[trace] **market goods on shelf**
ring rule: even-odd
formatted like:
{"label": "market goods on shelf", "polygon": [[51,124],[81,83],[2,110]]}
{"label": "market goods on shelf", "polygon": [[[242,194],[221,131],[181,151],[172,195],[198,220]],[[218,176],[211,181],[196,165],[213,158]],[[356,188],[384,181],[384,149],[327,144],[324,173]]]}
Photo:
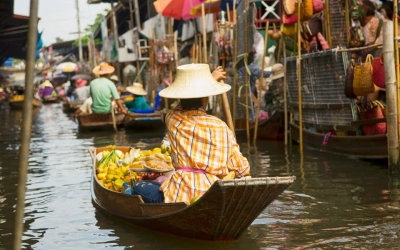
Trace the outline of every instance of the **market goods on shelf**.
{"label": "market goods on shelf", "polygon": [[[115,146],[111,146],[109,150],[104,150],[96,155],[96,176],[99,182],[105,187],[111,190],[122,192],[124,183],[126,182],[132,185],[138,181],[142,180],[153,180],[157,178],[161,175],[160,172],[166,172],[171,171],[174,169],[171,162],[169,148],[164,148],[164,151],[160,148],[156,148],[149,150],[132,149],[124,154],[122,151],[116,149]],[[148,164],[151,168],[145,168]]]}

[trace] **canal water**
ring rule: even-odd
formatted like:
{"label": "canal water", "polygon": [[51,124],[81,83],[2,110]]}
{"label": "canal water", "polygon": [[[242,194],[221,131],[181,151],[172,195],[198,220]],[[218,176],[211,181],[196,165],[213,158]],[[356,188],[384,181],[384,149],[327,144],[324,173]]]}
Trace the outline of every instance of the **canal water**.
{"label": "canal water", "polygon": [[[221,242],[207,242],[177,237],[137,228],[133,228],[107,217],[93,205],[90,192],[91,162],[88,147],[98,147],[111,144],[128,145],[144,149],[158,146],[163,136],[162,132],[129,131],[89,133],[82,134],[78,132],[77,124],[71,116],[62,112],[61,104],[44,105],[36,114],[33,123],[26,200],[25,227],[23,239],[23,249],[246,249],[329,249],[336,248],[345,249],[398,249],[400,241],[400,210],[398,189],[393,188],[398,184],[389,177],[386,162],[368,162],[306,149],[304,159],[299,158],[297,145],[286,151],[282,142],[266,141],[258,141],[257,147],[249,146],[245,141],[240,143],[243,154],[248,157],[252,165],[252,177],[296,175],[297,179],[294,184],[267,208],[242,235],[237,241]],[[0,249],[10,249],[12,245],[18,174],[18,151],[20,144],[20,134],[22,119],[22,112],[0,107]]]}

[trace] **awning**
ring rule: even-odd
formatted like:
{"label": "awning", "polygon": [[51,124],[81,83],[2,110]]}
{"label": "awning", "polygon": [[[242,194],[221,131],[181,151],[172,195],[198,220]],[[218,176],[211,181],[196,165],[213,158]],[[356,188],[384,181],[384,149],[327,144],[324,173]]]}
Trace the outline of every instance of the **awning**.
{"label": "awning", "polygon": [[5,20],[4,25],[0,29],[0,57],[10,57],[22,59],[26,59],[26,46],[28,33],[28,29],[29,17],[25,16],[13,15]]}

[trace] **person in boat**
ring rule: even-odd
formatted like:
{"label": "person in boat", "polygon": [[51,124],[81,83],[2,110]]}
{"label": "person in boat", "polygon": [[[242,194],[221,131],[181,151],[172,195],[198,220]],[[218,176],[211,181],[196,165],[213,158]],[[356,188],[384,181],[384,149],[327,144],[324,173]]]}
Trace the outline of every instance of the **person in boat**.
{"label": "person in boat", "polygon": [[73,94],[75,97],[75,101],[78,101],[83,102],[90,97],[90,88],[91,87],[87,86],[87,81],[80,78],[76,80],[75,85],[75,91],[74,89]]}
{"label": "person in boat", "polygon": [[54,91],[54,88],[52,84],[49,80],[45,80],[44,82],[40,84],[39,89],[39,94],[40,98],[44,99],[46,97],[50,97],[54,95],[56,93],[52,92]]}
{"label": "person in boat", "polygon": [[93,113],[110,113],[112,106],[112,98],[117,105],[120,112],[126,114],[127,110],[119,96],[117,89],[114,83],[110,79],[109,81],[109,76],[114,72],[115,68],[105,62],[101,63],[92,70],[93,74],[100,76],[98,78],[91,81],[90,86],[90,90],[91,96],[93,100],[93,103],[91,107]]}
{"label": "person in boat", "polygon": [[119,79],[117,75],[112,75],[110,78],[110,80],[114,83],[117,88],[121,86],[122,86],[122,84]]}
{"label": "person in boat", "polygon": [[[211,73],[208,64],[188,64],[186,65],[178,66],[176,79],[170,86],[164,89],[159,93],[160,97],[179,99],[181,103],[166,115],[165,122],[167,130],[166,137],[170,144],[172,163],[176,170],[161,185],[157,182],[147,181],[139,181],[132,188],[133,194],[141,195],[143,200],[150,203],[163,202],[167,203],[182,202],[189,204],[191,200],[204,194],[214,182],[227,176],[232,170],[238,178],[249,175],[250,167],[248,160],[241,154],[239,146],[234,135],[225,122],[214,116],[208,115],[205,111],[209,101],[209,96],[219,95],[230,90],[230,85],[218,82]],[[224,75],[220,72],[215,73],[218,74]]]}
{"label": "person in boat", "polygon": [[279,63],[275,64],[271,67],[271,74],[269,78],[267,79],[268,85],[267,90],[264,95],[263,97],[265,104],[265,111],[269,114],[267,115],[272,115],[276,110],[282,107],[283,107],[284,102],[283,95],[284,87],[283,89],[284,71],[284,67],[282,64]]}
{"label": "person in boat", "polygon": [[128,110],[132,112],[144,111],[148,111],[153,109],[151,107],[148,103],[145,98],[147,94],[146,90],[144,89],[142,84],[140,83],[134,83],[133,86],[130,86],[126,88],[126,92],[127,91],[132,94],[133,100],[131,101],[125,101],[124,103]]}

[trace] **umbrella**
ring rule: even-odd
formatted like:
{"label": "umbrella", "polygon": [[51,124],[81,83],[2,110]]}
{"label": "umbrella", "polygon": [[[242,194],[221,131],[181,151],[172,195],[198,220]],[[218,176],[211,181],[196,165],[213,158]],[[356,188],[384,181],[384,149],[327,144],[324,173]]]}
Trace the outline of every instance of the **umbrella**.
{"label": "umbrella", "polygon": [[64,72],[74,72],[78,70],[78,66],[74,63],[70,62],[64,62],[66,63],[62,63],[57,66],[56,69],[61,71]]}
{"label": "umbrella", "polygon": [[71,79],[72,80],[78,80],[80,77],[82,80],[86,80],[88,81],[92,79],[93,78],[89,75],[81,74],[76,74],[78,75],[74,75]]}
{"label": "umbrella", "polygon": [[[214,13],[219,13],[217,12],[221,11],[221,0],[207,0],[204,3],[205,14]],[[191,7],[189,14],[195,17],[201,16],[201,3],[200,3]]]}
{"label": "umbrella", "polygon": [[180,19],[187,20],[193,18],[193,17],[190,13],[191,8],[192,8],[200,4],[206,0],[157,0],[154,4],[156,11],[162,15],[166,17],[170,17],[176,19]]}

